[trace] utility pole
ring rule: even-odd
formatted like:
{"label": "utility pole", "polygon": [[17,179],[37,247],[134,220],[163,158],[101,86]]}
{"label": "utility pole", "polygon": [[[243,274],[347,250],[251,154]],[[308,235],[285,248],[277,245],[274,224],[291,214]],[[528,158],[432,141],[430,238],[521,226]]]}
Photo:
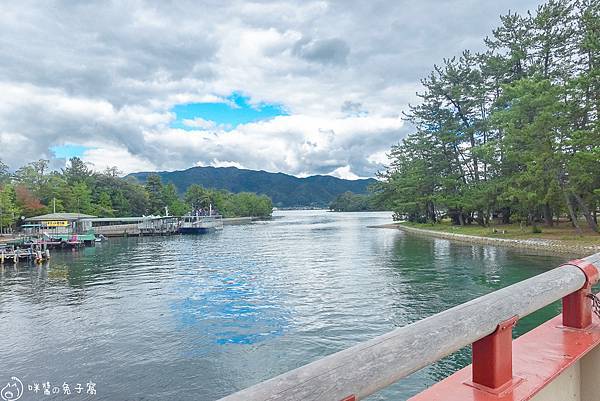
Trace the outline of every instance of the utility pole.
{"label": "utility pole", "polygon": [[53,201],[53,213],[56,213],[56,199],[54,196]]}

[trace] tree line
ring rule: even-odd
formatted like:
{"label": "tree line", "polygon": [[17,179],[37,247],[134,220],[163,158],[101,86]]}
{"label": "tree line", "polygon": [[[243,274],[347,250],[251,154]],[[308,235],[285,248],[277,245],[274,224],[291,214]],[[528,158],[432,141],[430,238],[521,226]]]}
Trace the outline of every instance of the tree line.
{"label": "tree line", "polygon": [[376,202],[376,198],[370,194],[357,194],[347,191],[337,196],[330,204],[328,208],[332,211],[339,212],[351,212],[372,211],[376,211],[387,210]]}
{"label": "tree line", "polygon": [[421,81],[424,88],[418,105],[411,105],[404,118],[415,130],[391,150],[391,164],[380,174],[381,182],[375,187],[377,200],[392,206],[396,217],[418,222],[436,222],[445,217],[460,225],[475,223],[486,226],[494,219],[507,223],[519,221],[534,225],[540,221],[551,227],[561,217],[567,216],[579,232],[583,223],[597,233],[597,214],[600,201],[600,3],[596,0],[553,0],[524,15],[510,12],[500,18],[500,24],[485,41],[486,50],[476,53],[466,50],[458,57],[446,59]]}
{"label": "tree line", "polygon": [[171,215],[180,216],[193,211],[212,207],[225,217],[270,216],[272,212],[272,203],[269,197],[252,193],[242,193],[234,194],[224,190],[207,189],[195,184],[189,187],[183,196],[179,195],[175,186],[171,183],[164,184],[158,175],[150,175],[144,185],[133,178],[120,178],[121,173],[116,167],[108,168],[102,172],[93,171],[80,159],[75,157],[70,159],[66,167],[60,170],[50,171],[48,160],[40,160],[28,164],[11,173],[8,166],[0,160],[0,226],[4,228],[18,224],[22,217],[27,217],[54,212],[68,212],[88,214],[103,217],[118,217],[152,215],[165,215],[166,211]]}

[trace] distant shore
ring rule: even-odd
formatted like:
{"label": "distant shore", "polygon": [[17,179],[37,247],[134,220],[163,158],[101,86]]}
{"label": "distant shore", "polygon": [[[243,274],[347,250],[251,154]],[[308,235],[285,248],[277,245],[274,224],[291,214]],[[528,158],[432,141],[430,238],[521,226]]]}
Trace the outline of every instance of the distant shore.
{"label": "distant shore", "polygon": [[233,218],[223,218],[222,220],[224,225],[234,225],[247,224],[252,222],[257,219],[256,218],[250,217],[237,217]]}
{"label": "distant shore", "polygon": [[600,252],[600,245],[586,244],[575,244],[565,240],[538,238],[516,239],[498,238],[474,235],[461,234],[427,229],[408,226],[402,223],[391,223],[377,226],[369,226],[372,228],[377,228],[398,229],[412,234],[438,238],[467,243],[498,246],[533,250],[542,251],[554,254],[569,255],[575,255],[582,257],[595,253]]}

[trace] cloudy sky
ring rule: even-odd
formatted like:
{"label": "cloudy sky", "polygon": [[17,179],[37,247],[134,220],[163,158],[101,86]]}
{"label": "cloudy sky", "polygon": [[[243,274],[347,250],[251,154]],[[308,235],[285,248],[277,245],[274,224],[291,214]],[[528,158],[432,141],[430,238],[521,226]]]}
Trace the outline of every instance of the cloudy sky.
{"label": "cloudy sky", "polygon": [[482,40],[498,22],[498,15],[513,9],[520,12],[537,7],[534,0],[304,1],[111,1],[81,2],[73,0],[32,2],[21,0],[0,3],[0,158],[14,168],[38,158],[49,158],[55,168],[63,166],[68,156],[79,156],[99,169],[115,165],[124,172],[183,169],[196,165],[233,166],[299,175],[331,174],[347,178],[372,176],[386,161],[385,153],[410,130],[399,117],[408,104],[415,102],[420,79],[430,71],[432,65],[465,49],[482,49]]}

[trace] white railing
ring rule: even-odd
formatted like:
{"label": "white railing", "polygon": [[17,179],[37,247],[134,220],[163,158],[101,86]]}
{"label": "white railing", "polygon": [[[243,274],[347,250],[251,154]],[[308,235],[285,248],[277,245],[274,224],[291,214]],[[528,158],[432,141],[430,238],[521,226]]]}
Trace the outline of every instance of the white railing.
{"label": "white railing", "polygon": [[495,333],[500,324],[516,317],[521,318],[562,298],[589,287],[589,277],[582,265],[597,270],[600,266],[600,252],[582,260],[566,264],[560,267],[457,306],[422,320],[315,361],[306,365],[221,399],[221,401],[333,401],[362,399],[390,385],[408,375],[452,353]]}

